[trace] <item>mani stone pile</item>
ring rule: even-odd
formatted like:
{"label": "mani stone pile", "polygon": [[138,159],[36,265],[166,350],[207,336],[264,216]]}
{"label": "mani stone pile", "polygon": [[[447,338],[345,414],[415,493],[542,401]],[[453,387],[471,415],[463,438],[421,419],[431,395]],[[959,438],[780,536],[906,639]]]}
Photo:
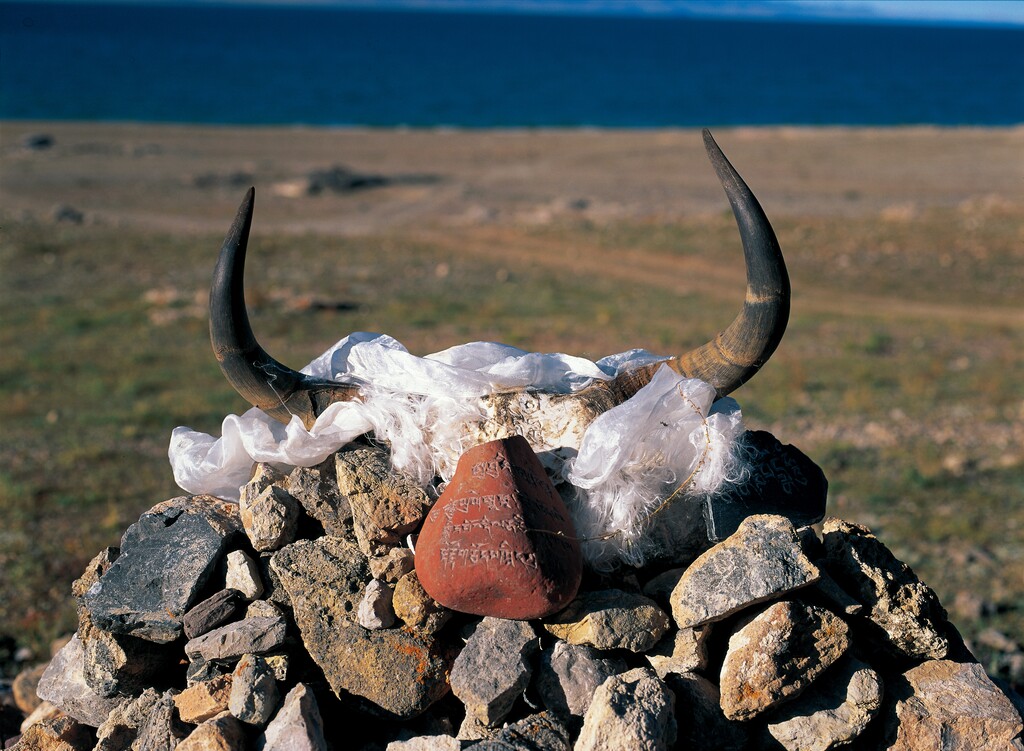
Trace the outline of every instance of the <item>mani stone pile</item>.
{"label": "mani stone pile", "polygon": [[[1023,749],[1019,708],[973,660],[934,594],[866,528],[836,518],[812,527],[781,511],[745,514],[719,542],[705,531],[702,551],[683,546],[676,557],[656,555],[650,565],[603,574],[574,565],[579,544],[559,531],[564,513],[543,489],[539,513],[527,498],[539,480],[527,467],[497,494],[472,484],[497,464],[473,463],[468,482],[476,504],[457,498],[428,520],[442,502],[391,468],[387,451],[368,443],[348,445],[322,465],[284,473],[258,464],[237,505],[209,496],[180,497],[155,505],[125,532],[119,549],[102,550],[72,587],[79,613],[79,630],[35,679],[20,675],[22,694],[39,698],[14,748],[83,751],[239,749],[435,751],[585,751],[679,749]],[[433,523],[442,526],[429,550],[410,550],[406,539]],[[546,517],[545,541],[522,542]],[[463,613],[441,605],[428,589],[445,601],[455,598]],[[721,509],[703,519],[723,524]]]}

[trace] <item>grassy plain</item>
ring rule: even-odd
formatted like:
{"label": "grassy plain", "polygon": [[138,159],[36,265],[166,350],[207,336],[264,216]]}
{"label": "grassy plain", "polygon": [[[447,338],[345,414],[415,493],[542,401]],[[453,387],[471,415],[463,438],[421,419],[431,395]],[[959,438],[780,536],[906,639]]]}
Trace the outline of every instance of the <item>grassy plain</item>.
{"label": "grassy plain", "polygon": [[[246,407],[223,380],[208,346],[205,300],[217,249],[246,186],[257,185],[257,208],[247,281],[250,316],[267,351],[299,367],[347,332],[386,331],[420,354],[478,338],[596,358],[635,346],[668,353],[701,343],[731,320],[743,296],[742,262],[735,227],[694,131],[604,132],[482,132],[259,130],[36,123],[2,124],[0,213],[0,634],[44,653],[46,640],[75,627],[68,586],[90,558],[154,503],[178,494],[165,456],[170,429],[181,424],[217,434],[222,416]],[[720,130],[719,142],[764,203],[786,255],[794,288],[793,315],[781,348],[761,373],[736,393],[749,427],[769,430],[817,460],[830,480],[829,513],[868,525],[935,589],[969,639],[990,628],[1024,639],[1024,130]],[[309,171],[339,165],[395,179],[391,185],[348,193],[294,195]],[[35,132],[54,136],[48,150],[23,149],[23,136]],[[59,203],[81,213],[81,222],[57,219]],[[996,655],[977,648],[993,667]]]}

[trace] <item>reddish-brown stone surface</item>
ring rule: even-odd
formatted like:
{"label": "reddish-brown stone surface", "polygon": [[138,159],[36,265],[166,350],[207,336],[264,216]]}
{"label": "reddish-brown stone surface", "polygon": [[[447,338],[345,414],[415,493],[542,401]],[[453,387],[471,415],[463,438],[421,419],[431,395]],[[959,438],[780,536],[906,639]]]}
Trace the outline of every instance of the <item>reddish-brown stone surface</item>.
{"label": "reddish-brown stone surface", "polygon": [[452,480],[427,516],[416,545],[416,570],[423,588],[436,602],[459,612],[513,619],[531,619],[553,614],[569,603],[577,593],[582,573],[582,557],[569,514],[538,458],[524,438],[519,436],[484,443],[469,450],[461,457]]}

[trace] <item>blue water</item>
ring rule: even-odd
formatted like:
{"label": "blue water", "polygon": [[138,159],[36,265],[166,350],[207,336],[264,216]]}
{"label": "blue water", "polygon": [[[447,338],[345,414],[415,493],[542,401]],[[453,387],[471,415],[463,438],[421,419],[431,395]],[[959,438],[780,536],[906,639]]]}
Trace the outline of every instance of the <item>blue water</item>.
{"label": "blue water", "polygon": [[676,18],[581,17],[361,11],[304,7],[230,6],[156,6],[0,3],[0,117],[11,119],[67,119],[248,124],[463,126],[622,126],[633,127],[791,124],[904,125],[1006,125],[1024,122],[1024,29],[717,21]]}

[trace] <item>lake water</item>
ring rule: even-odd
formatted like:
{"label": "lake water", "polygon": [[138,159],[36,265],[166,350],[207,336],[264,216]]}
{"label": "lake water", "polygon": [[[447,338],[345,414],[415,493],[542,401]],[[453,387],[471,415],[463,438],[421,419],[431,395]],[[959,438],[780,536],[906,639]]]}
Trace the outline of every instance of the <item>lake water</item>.
{"label": "lake water", "polygon": [[12,119],[68,119],[194,123],[493,127],[575,126],[640,127],[794,124],[813,125],[1006,125],[1024,122],[1024,29],[719,21],[676,18],[578,17],[342,10],[326,8],[225,5],[158,6],[4,3],[0,5],[0,117]]}

